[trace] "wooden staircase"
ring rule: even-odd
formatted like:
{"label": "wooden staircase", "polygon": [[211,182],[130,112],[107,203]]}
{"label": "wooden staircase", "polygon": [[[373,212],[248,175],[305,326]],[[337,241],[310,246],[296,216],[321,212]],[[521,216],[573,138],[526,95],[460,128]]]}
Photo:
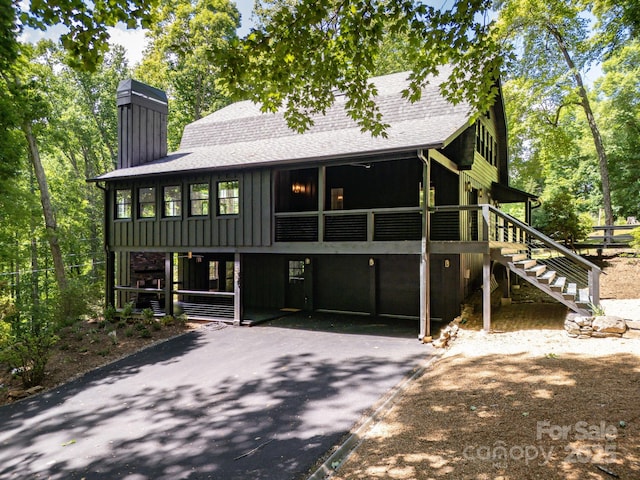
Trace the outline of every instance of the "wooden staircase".
{"label": "wooden staircase", "polygon": [[588,286],[580,286],[575,279],[568,278],[554,269],[553,264],[544,259],[537,260],[530,255],[525,245],[521,249],[510,247],[500,247],[491,249],[492,260],[499,262],[512,272],[566,306],[574,312],[584,315],[590,315],[592,306],[598,302],[590,294]]}
{"label": "wooden staircase", "polygon": [[[512,272],[577,313],[589,316],[593,307],[600,305],[599,288],[600,268],[564,246],[525,223],[489,204],[473,205],[437,206],[430,209],[434,216],[432,220],[434,226],[430,240],[430,253],[475,253],[483,255],[483,325],[486,330],[490,330],[490,296],[491,262],[498,262]],[[464,241],[460,241],[460,226],[467,224],[477,228],[469,228],[470,236]],[[435,230],[437,238],[432,235]]]}

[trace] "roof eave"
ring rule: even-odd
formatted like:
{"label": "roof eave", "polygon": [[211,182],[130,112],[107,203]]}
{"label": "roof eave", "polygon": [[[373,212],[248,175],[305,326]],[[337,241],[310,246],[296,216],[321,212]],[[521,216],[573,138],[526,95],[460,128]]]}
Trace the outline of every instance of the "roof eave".
{"label": "roof eave", "polygon": [[319,156],[281,160],[257,162],[224,166],[218,166],[159,172],[125,175],[119,175],[105,178],[104,175],[86,180],[89,182],[108,182],[128,180],[143,178],[156,178],[169,175],[182,174],[182,175],[195,174],[212,171],[222,171],[255,169],[269,167],[274,167],[289,166],[299,164],[323,164],[343,161],[347,159],[352,159],[375,156],[386,156],[404,153],[410,154],[421,150],[442,148],[446,145],[445,141],[440,141],[434,143],[417,145],[408,147],[381,149],[336,155]]}

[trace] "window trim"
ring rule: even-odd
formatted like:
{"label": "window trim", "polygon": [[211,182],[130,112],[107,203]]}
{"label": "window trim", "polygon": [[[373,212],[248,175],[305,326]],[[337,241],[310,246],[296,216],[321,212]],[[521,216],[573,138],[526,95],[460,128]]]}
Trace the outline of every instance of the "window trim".
{"label": "window trim", "polygon": [[[162,218],[167,219],[174,220],[182,218],[183,190],[181,184],[175,184],[171,185],[167,185],[163,186],[162,191]],[[178,188],[179,198],[177,199],[168,201],[166,195],[167,189]],[[168,204],[173,202],[173,203],[177,204],[178,213],[171,215],[167,213]]]}
{"label": "window trim", "polygon": [[[211,211],[211,188],[209,182],[195,182],[188,185],[189,202],[188,203],[188,216],[191,218],[205,218],[209,216]],[[206,186],[206,198],[193,198],[193,192],[191,188],[195,186]],[[193,209],[194,202],[198,202],[201,206],[201,210],[204,210],[203,205],[206,205],[206,213],[194,213],[194,207]]]}
{"label": "window trim", "polygon": [[[157,187],[153,186],[138,187],[137,210],[137,215],[140,220],[155,220],[157,217]],[[152,190],[153,194],[153,201],[142,202],[142,196],[141,192],[146,189],[147,190]],[[143,216],[143,206],[147,205],[153,205],[153,216]]]}
{"label": "window trim", "polygon": [[[240,181],[237,179],[221,179],[216,182],[216,215],[220,217],[225,217],[238,216],[240,213]],[[235,211],[230,213],[225,213],[221,212],[221,207],[222,203],[221,200],[228,200],[230,199],[236,199]],[[221,184],[229,184],[233,183],[237,184],[237,196],[229,196],[221,197],[221,192],[225,191],[234,190],[232,189],[221,189]]]}
{"label": "window trim", "polygon": [[[114,220],[132,220],[133,196],[133,192],[131,188],[116,188],[114,196]],[[129,200],[130,201],[121,203],[120,204],[118,196],[120,192],[128,192]],[[120,215],[120,207],[124,207],[128,205],[128,213],[125,217]]]}

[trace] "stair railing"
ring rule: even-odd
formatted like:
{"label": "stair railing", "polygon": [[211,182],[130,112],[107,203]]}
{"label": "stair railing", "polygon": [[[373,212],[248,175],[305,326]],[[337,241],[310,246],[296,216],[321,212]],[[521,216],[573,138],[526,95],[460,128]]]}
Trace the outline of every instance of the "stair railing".
{"label": "stair railing", "polygon": [[461,206],[457,205],[432,207],[430,211],[436,214],[440,213],[467,212],[467,218],[474,214],[478,216],[482,227],[477,229],[477,238],[469,238],[473,241],[482,241],[492,243],[496,246],[504,246],[525,251],[530,259],[535,259],[538,263],[547,265],[549,269],[566,278],[568,282],[575,283],[578,289],[588,288],[590,301],[594,305],[599,305],[600,293],[599,283],[601,268],[590,262],[556,241],[517,219],[488,204]]}

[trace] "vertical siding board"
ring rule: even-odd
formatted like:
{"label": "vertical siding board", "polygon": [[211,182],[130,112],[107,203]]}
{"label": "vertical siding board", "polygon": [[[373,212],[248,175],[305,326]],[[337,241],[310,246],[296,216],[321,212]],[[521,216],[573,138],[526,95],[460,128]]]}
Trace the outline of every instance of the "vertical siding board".
{"label": "vertical siding board", "polygon": [[[141,138],[140,125],[141,107],[138,105],[132,105],[132,136],[131,140],[132,144],[132,151],[131,166],[136,166],[140,164],[140,136]],[[138,121],[133,121],[134,117]]]}
{"label": "vertical siding board", "polygon": [[227,230],[228,234],[227,245],[230,246],[237,246],[235,232],[237,222],[238,224],[238,219],[236,218],[230,218],[226,221],[228,222],[228,226]]}
{"label": "vertical siding board", "polygon": [[266,207],[262,203],[260,175],[261,171],[255,171],[252,176],[252,229],[253,236],[252,237],[252,245],[260,245],[261,233],[261,219],[262,217],[261,210]]}
{"label": "vertical siding board", "polygon": [[178,246],[183,244],[182,241],[183,236],[182,233],[182,229],[178,227],[182,226],[182,222],[171,222],[173,225],[175,234],[173,243],[171,244],[174,246]]}
{"label": "vertical siding board", "polygon": [[146,234],[145,245],[150,247],[152,246],[156,246],[154,240],[154,236],[153,234],[155,221],[148,221],[150,222],[145,222],[145,230]]}
{"label": "vertical siding board", "polygon": [[154,112],[153,131],[152,137],[153,143],[153,158],[159,158],[163,156],[161,149],[161,116],[160,112]]}
{"label": "vertical siding board", "polygon": [[273,207],[272,206],[271,179],[271,170],[267,169],[262,170],[261,180],[262,184],[261,195],[262,193],[261,209],[262,213],[261,226],[262,239],[261,240],[261,246],[269,246],[271,243],[271,223]]}
{"label": "vertical siding board", "polygon": [[168,246],[167,237],[167,222],[163,221],[159,221],[159,227],[160,233],[159,238],[160,244],[164,246]]}
{"label": "vertical siding board", "polygon": [[253,182],[251,180],[251,174],[244,175],[244,180],[242,185],[243,189],[242,214],[242,220],[244,228],[243,231],[244,236],[243,243],[246,246],[253,246],[253,225],[252,210],[254,206],[252,202],[255,200],[252,195]]}

